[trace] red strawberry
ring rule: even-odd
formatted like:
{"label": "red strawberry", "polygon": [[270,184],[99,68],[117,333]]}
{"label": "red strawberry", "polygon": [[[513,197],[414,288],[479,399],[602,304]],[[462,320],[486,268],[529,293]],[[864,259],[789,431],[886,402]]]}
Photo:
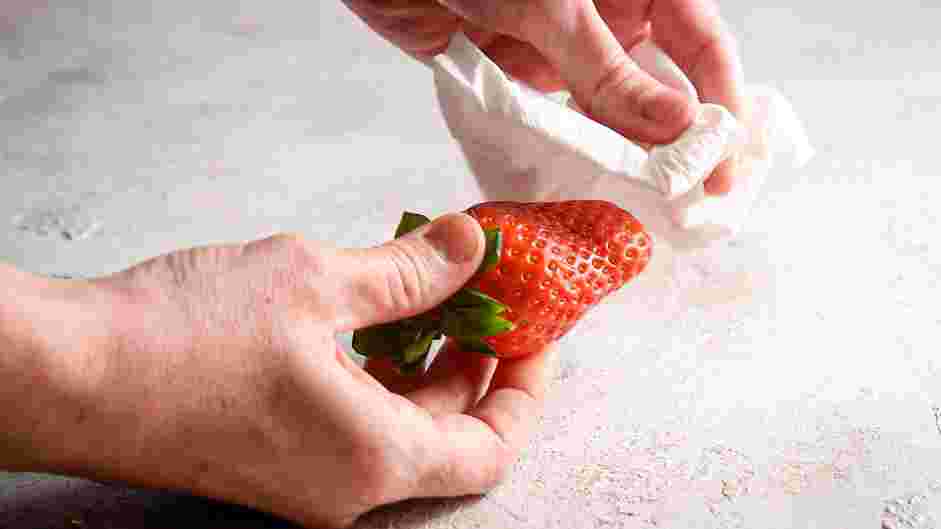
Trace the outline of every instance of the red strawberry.
{"label": "red strawberry", "polygon": [[[480,270],[464,288],[439,307],[419,316],[358,331],[354,335],[353,347],[361,354],[390,354],[405,371],[421,366],[433,341],[444,336],[454,338],[461,348],[505,358],[517,357],[539,350],[567,333],[586,312],[644,270],[651,256],[652,240],[635,217],[612,203],[598,200],[544,203],[490,202],[471,207],[466,212],[478,221],[487,234],[488,254]],[[430,221],[423,216],[406,212],[396,233],[397,237]]]}

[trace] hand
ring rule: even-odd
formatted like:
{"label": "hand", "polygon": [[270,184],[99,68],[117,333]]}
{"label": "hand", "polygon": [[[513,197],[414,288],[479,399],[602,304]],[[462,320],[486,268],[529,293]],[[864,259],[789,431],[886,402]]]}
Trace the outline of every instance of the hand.
{"label": "hand", "polygon": [[[504,71],[540,90],[569,89],[579,107],[589,116],[639,143],[660,144],[671,142],[689,126],[695,114],[694,103],[684,93],[644,71],[630,56],[631,50],[645,40],[652,40],[674,60],[694,85],[702,102],[721,104],[746,124],[748,120],[742,70],[733,37],[725,28],[713,0],[442,0],[449,9],[433,0],[344,0],[351,10],[377,32],[415,58],[424,60],[445,50],[452,34],[461,29]],[[714,194],[728,193],[735,181],[735,168],[731,160],[719,166],[706,182],[707,191]]]}
{"label": "hand", "polygon": [[[499,361],[449,349],[426,375],[412,380],[404,396],[389,390],[337,348],[336,333],[425,312],[455,292],[470,278],[483,258],[484,237],[476,221],[463,214],[450,214],[403,238],[367,250],[343,250],[315,244],[294,236],[277,236],[243,245],[196,248],[160,257],[118,274],[87,283],[107,313],[101,320],[114,322],[113,352],[84,359],[68,387],[79,409],[59,417],[81,417],[68,425],[69,447],[86,447],[59,465],[59,471],[149,486],[182,490],[259,508],[312,527],[344,527],[373,507],[411,497],[464,495],[484,492],[499,482],[526,441],[532,419],[538,415],[546,380],[547,354],[538,353],[519,361]],[[375,361],[369,369],[383,378],[391,373]]]}

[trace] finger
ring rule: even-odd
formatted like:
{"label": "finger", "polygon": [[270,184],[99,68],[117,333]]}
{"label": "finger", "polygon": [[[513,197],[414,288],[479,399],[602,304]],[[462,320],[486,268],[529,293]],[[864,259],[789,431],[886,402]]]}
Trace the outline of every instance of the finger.
{"label": "finger", "polygon": [[441,351],[429,370],[424,376],[421,387],[406,394],[407,398],[417,405],[425,409],[434,416],[464,412],[475,406],[486,392],[497,365],[497,359],[478,354],[460,351],[452,341]]}
{"label": "finger", "polygon": [[454,496],[482,493],[497,485],[514,462],[519,452],[527,442],[536,419],[539,415],[548,381],[554,371],[554,350],[550,349],[521,359],[501,361],[494,375],[487,395],[467,414],[453,414],[440,416],[435,419],[440,438],[432,440],[440,447],[439,456],[432,463],[421,481],[424,494]]}
{"label": "finger", "polygon": [[430,368],[425,373],[406,375],[400,373],[393,362],[385,357],[366,358],[365,370],[388,390],[405,396],[417,405],[424,408],[431,414],[458,413],[465,411],[478,402],[487,388],[497,360],[481,355],[460,352],[450,340],[436,356]]}
{"label": "finger", "polygon": [[336,298],[328,301],[335,310],[334,319],[338,331],[348,331],[413,316],[428,311],[441,303],[465,284],[475,272],[482,260],[485,244],[482,230],[477,222],[465,213],[448,214],[406,235],[375,248],[363,250],[336,250],[325,258],[325,274],[336,290],[331,293]]}
{"label": "finger", "polygon": [[685,75],[655,43],[652,39],[648,38],[637,43],[629,48],[629,54],[639,66],[659,81],[685,94],[690,100],[699,101],[698,93],[695,88]]}
{"label": "finger", "polygon": [[532,354],[522,358],[501,360],[497,370],[494,374],[487,394],[469,414],[478,418],[486,423],[510,446],[517,449],[522,448],[527,436],[513,434],[526,434],[527,430],[516,430],[516,426],[527,410],[533,412],[530,416],[534,416],[542,402],[548,385],[555,368],[556,355],[554,346],[550,346],[544,351]]}
{"label": "finger", "polygon": [[475,25],[473,22],[466,20],[462,20],[461,31],[473,42],[480,48],[482,49],[489,45],[493,40],[501,36],[499,33],[486,28]]}
{"label": "finger", "polygon": [[344,4],[355,12],[370,17],[382,17],[407,19],[432,14],[448,13],[448,9],[433,0],[383,0],[379,1],[373,0],[343,0]]}
{"label": "finger", "polygon": [[[527,36],[528,40],[544,55],[566,81],[576,101],[590,116],[633,140],[657,144],[668,143],[680,135],[693,122],[694,102],[683,93],[658,81],[635,63],[600,15],[592,2],[579,2],[573,13],[546,13],[544,22],[529,24],[529,28],[551,28]],[[642,34],[642,28],[638,26],[638,31],[631,34],[631,39]]]}
{"label": "finger", "polygon": [[[748,123],[748,111],[744,88],[744,75],[735,40],[721,19],[717,5],[712,0],[653,0],[650,12],[653,33],[655,40],[686,74],[697,90],[702,102],[718,104],[723,106],[744,123]],[[725,194],[734,186],[734,164],[726,161],[706,181],[706,190],[713,194]]]}
{"label": "finger", "polygon": [[432,0],[415,1],[411,0],[386,0],[379,2],[368,0],[344,0],[345,4],[372,29],[410,55],[420,59],[426,59],[442,51],[446,48],[449,37],[459,28],[460,18],[446,8]]}
{"label": "finger", "polygon": [[431,58],[447,49],[451,36],[460,28],[460,18],[446,12],[444,15],[436,15],[410,19],[380,19],[371,24],[375,31],[410,55],[425,60]]}
{"label": "finger", "polygon": [[567,86],[556,70],[534,46],[505,35],[498,35],[488,40],[487,44],[480,47],[482,51],[507,74],[517,80],[522,81],[534,89],[544,92],[549,92],[562,90]]}

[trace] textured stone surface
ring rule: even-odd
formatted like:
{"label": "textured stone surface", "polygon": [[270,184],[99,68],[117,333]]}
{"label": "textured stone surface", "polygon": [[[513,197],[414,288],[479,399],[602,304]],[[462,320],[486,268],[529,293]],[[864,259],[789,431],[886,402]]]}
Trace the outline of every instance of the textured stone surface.
{"label": "textured stone surface", "polygon": [[[941,249],[939,242],[937,125],[941,117],[941,71],[936,70],[938,8],[912,1],[892,2],[890,28],[885,5],[856,5],[844,19],[839,3],[795,1],[786,8],[741,1],[721,3],[742,45],[750,81],[777,83],[805,119],[820,156],[799,173],[775,173],[746,233],[719,247],[684,257],[658,252],[649,272],[583,323],[561,346],[562,365],[538,434],[506,483],[484,498],[406,502],[364,517],[361,528],[741,528],[874,527],[927,529],[941,522],[941,361],[938,356]],[[39,273],[88,275],[109,272],[173,248],[291,230],[344,245],[364,246],[384,240],[403,208],[439,213],[472,203],[479,195],[434,106],[430,74],[367,32],[338,2],[285,0],[125,2],[107,0],[52,1],[0,32],[0,258]],[[17,476],[0,481],[0,526],[18,529],[175,527],[189,520],[207,528],[287,526],[281,521],[200,500],[76,481]]]}

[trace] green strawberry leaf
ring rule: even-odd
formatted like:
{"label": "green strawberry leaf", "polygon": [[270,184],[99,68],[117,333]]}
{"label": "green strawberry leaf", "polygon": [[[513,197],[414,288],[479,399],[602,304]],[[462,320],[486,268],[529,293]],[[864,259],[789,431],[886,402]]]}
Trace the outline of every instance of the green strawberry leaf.
{"label": "green strawberry leaf", "polygon": [[394,234],[394,238],[398,238],[422,226],[431,222],[429,218],[421,214],[406,211],[403,214],[399,224]]}
{"label": "green strawberry leaf", "polygon": [[352,347],[355,352],[365,357],[372,357],[387,353],[391,349],[390,342],[398,339],[398,331],[393,331],[383,326],[373,326],[354,331],[352,339]]}
{"label": "green strawberry leaf", "polygon": [[445,302],[446,307],[450,309],[479,308],[487,308],[492,314],[500,314],[506,310],[506,306],[495,299],[475,289],[469,288],[463,288],[456,293]]}
{"label": "green strawberry leaf", "polygon": [[474,339],[494,336],[514,329],[513,323],[491,312],[488,306],[472,308],[460,309],[445,312],[442,322],[444,334],[454,338],[467,338]]}
{"label": "green strawberry leaf", "polygon": [[421,338],[422,331],[409,325],[407,321],[396,322],[377,325],[357,330],[353,334],[352,347],[359,354],[366,357],[384,355],[389,355],[396,359],[403,357],[405,351]]}
{"label": "green strawberry leaf", "polygon": [[484,233],[486,242],[484,258],[476,274],[481,274],[494,268],[499,262],[502,249],[502,233],[498,228],[484,230]]}
{"label": "green strawberry leaf", "polygon": [[470,353],[473,352],[484,354],[489,356],[496,357],[496,353],[487,343],[480,339],[463,338],[455,340],[461,351]]}
{"label": "green strawberry leaf", "polygon": [[[359,354],[365,356],[387,355],[392,359],[400,372],[406,374],[414,373],[422,367],[433,343],[445,336],[453,337],[462,348],[470,352],[476,352],[496,356],[495,352],[482,338],[507,332],[514,328],[513,323],[500,316],[508,308],[497,300],[477,290],[465,287],[452,296],[439,308],[411,318],[358,330],[353,333],[353,349]],[[484,257],[476,273],[481,274],[493,269],[499,263],[503,244],[502,232],[498,229],[484,230],[486,244]],[[422,214],[405,211],[395,232],[396,239],[432,221]]]}
{"label": "green strawberry leaf", "polygon": [[402,360],[405,365],[418,364],[423,363],[429,352],[437,331],[431,330],[421,330],[415,340],[408,345],[404,350],[402,354]]}

